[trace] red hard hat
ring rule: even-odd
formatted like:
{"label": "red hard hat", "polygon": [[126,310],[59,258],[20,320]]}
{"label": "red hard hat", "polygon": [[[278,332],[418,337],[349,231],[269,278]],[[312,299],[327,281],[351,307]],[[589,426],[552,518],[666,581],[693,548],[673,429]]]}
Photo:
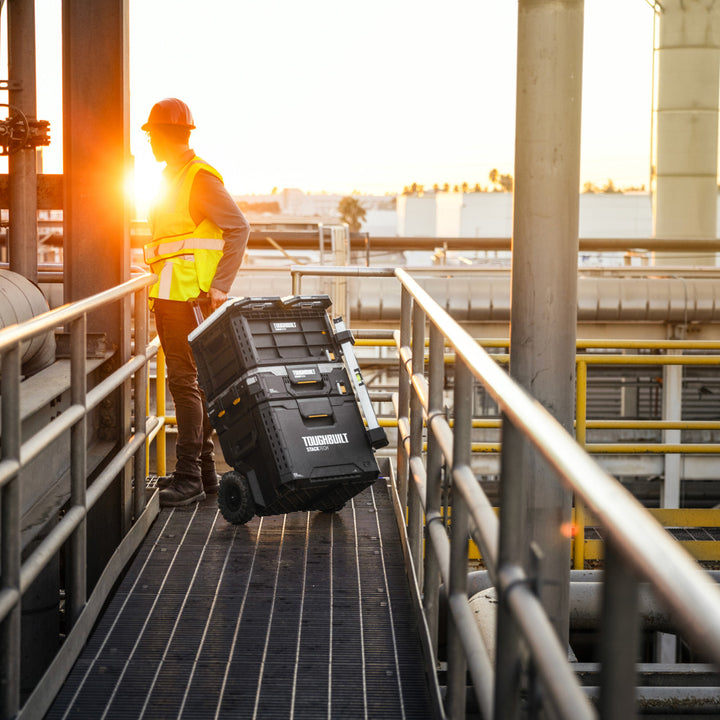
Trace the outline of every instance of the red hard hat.
{"label": "red hard hat", "polygon": [[154,105],[151,110],[147,122],[140,128],[144,131],[150,130],[153,125],[171,125],[193,129],[195,126],[191,111],[187,105],[182,101],[176,98],[165,98]]}

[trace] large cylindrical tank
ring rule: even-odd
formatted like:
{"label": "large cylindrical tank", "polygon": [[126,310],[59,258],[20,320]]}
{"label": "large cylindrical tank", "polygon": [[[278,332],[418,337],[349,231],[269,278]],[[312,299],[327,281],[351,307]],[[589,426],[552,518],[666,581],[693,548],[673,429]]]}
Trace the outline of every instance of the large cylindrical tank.
{"label": "large cylindrical tank", "polygon": [[[21,323],[49,310],[48,302],[39,287],[31,281],[16,273],[0,269],[0,329]],[[50,331],[22,344],[22,374],[26,377],[33,375],[54,362],[56,349],[54,333]]]}
{"label": "large cylindrical tank", "polygon": [[[715,238],[717,219],[718,118],[720,71],[720,0],[663,0],[659,20],[659,38],[657,50],[658,71],[656,109],[656,171],[654,201],[654,236],[666,238]],[[657,265],[697,264],[715,265],[715,257],[682,252],[691,259],[680,259],[677,254],[655,253]]]}

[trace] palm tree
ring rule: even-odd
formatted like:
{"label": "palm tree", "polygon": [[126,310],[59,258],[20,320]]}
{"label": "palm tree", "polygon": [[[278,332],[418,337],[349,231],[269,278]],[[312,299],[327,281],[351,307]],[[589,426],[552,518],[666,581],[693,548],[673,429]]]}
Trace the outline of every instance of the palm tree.
{"label": "palm tree", "polygon": [[359,202],[357,198],[350,196],[346,196],[340,200],[338,207],[338,212],[342,221],[347,223],[351,232],[359,232],[362,223],[366,218],[366,211]]}

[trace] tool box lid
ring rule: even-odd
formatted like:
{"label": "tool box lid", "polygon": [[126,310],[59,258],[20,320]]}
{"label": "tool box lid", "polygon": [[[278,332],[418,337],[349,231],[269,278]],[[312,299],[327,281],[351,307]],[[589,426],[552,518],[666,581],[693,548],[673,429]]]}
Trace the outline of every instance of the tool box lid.
{"label": "tool box lid", "polygon": [[332,303],[328,295],[293,295],[282,298],[283,307],[294,308],[328,309]]}

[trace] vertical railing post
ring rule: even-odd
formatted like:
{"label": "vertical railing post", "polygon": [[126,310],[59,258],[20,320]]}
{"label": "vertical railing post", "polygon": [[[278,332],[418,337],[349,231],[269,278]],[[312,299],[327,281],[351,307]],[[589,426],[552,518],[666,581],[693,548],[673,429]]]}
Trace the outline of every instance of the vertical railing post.
{"label": "vertical railing post", "polygon": [[[662,421],[680,421],[682,417],[682,389],[684,369],[682,365],[663,365],[662,386]],[[665,453],[664,458],[663,478],[661,488],[660,508],[679,508],[681,504],[681,487],[683,460],[679,453]],[[676,658],[678,641],[677,636],[671,633],[658,632],[656,636],[656,661],[663,663],[674,663]],[[669,444],[680,444],[682,440],[682,432],[678,429],[667,429],[662,432],[663,442]],[[682,355],[682,350],[669,348],[665,351],[668,356]],[[685,334],[685,327],[681,326],[675,330],[681,335]]]}
{"label": "vertical railing post", "polygon": [[[20,479],[18,471],[2,485],[0,540],[1,582],[0,591],[4,593],[8,591],[18,593],[17,602],[0,624],[0,719],[8,720],[18,714],[20,699],[21,613],[20,581],[21,567],[21,522]],[[20,393],[20,344],[13,347],[2,356],[2,376],[0,380],[2,429],[0,440],[3,461],[19,461],[21,444]]]}
{"label": "vertical railing post", "polygon": [[319,264],[324,266],[324,252],[325,248],[324,237],[324,228],[323,223],[318,223],[318,236]]}
{"label": "vertical railing post", "polygon": [[[80,615],[85,605],[87,588],[87,520],[83,518],[71,535],[69,543],[70,547],[66,603],[69,622],[71,627]],[[86,509],[87,467],[87,415],[84,411],[82,417],[71,427],[71,506]],[[71,362],[71,403],[86,408],[87,375],[86,370],[86,316],[85,313],[70,323]]]}
{"label": "vertical railing post", "polygon": [[[467,592],[469,512],[460,492],[456,491],[454,479],[457,471],[469,467],[471,455],[472,392],[473,382],[472,374],[462,359],[456,357],[453,402],[454,430],[453,434],[452,501],[451,532],[450,577],[448,598],[459,597],[466,598]],[[452,612],[448,615],[448,717],[452,720],[464,720],[466,708],[466,680],[467,662],[459,632],[453,620]]]}
{"label": "vertical railing post", "polygon": [[[347,277],[342,274],[337,274],[332,281],[333,293],[333,309],[335,316],[343,316],[346,327],[350,327],[350,309],[348,299],[348,288]],[[347,225],[338,225],[330,228],[334,264],[338,267],[347,266],[349,259],[349,233]]]}
{"label": "vertical railing post", "polygon": [[[134,352],[135,356],[142,354],[146,356],[146,360],[135,374],[134,379],[134,416],[135,434],[145,436],[147,420],[147,399],[145,391],[147,384],[148,371],[147,358],[147,340],[148,310],[145,290],[141,290],[134,295]],[[135,521],[140,516],[145,506],[145,480],[147,472],[146,457],[145,452],[138,450],[135,455],[134,462],[134,517]]]}
{"label": "vertical railing post", "polygon": [[[576,442],[584,448],[586,443],[587,403],[587,363],[582,360],[577,360],[576,369]],[[585,516],[585,511],[582,499],[576,495],[575,500],[573,569],[584,569]]]}
{"label": "vertical railing post", "polygon": [[[409,460],[400,433],[400,426],[407,422],[409,412],[410,394],[410,380],[408,370],[401,359],[399,363],[398,394],[398,422],[397,471],[398,496],[403,513],[407,505],[408,493],[408,470]],[[411,332],[412,296],[403,286],[401,292],[401,314],[400,337],[400,347],[409,347]]]}
{"label": "vertical railing post", "polygon": [[167,440],[166,417],[166,368],[165,355],[161,345],[156,356],[156,415],[162,422],[161,427],[157,435],[156,444],[156,469],[158,476],[164,476],[167,472],[167,450],[166,446]]}
{"label": "vertical railing post", "polygon": [[636,716],[636,660],[639,619],[638,582],[612,540],[608,538],[605,544],[605,555],[600,650],[601,667],[600,680],[600,717],[604,720],[612,720],[619,718],[630,720]]}
{"label": "vertical railing post", "polygon": [[[428,420],[426,470],[427,483],[426,514],[426,531],[431,523],[440,517],[442,485],[442,468],[443,458],[439,443],[431,428],[431,423],[434,416],[442,414],[444,406],[444,337],[435,324],[431,323],[429,331],[428,400]],[[426,532],[426,544],[423,591],[423,601],[434,657],[438,656],[438,629],[439,591],[441,580],[437,551],[430,541],[430,534]]]}
{"label": "vertical railing post", "polygon": [[[683,369],[682,365],[663,365],[662,402],[662,419],[668,421],[678,421],[682,419],[682,383]],[[666,508],[680,508],[681,471],[682,459],[679,453],[664,454],[664,468],[662,488],[661,507]],[[681,442],[681,431],[677,429],[670,429],[663,432],[663,442],[670,444],[677,444]],[[665,351],[668,356],[681,354],[681,350],[669,349]]]}
{"label": "vertical railing post", "polygon": [[[421,503],[425,498],[420,498],[416,484],[408,482],[408,540],[418,584],[422,587],[423,551],[423,507]],[[422,402],[411,382],[410,387],[410,462],[409,471],[412,476],[412,468],[416,459],[422,462],[423,452],[423,426],[424,422]],[[416,303],[413,308],[412,319],[412,372],[413,376],[424,374],[425,335],[425,313],[421,306]]]}

